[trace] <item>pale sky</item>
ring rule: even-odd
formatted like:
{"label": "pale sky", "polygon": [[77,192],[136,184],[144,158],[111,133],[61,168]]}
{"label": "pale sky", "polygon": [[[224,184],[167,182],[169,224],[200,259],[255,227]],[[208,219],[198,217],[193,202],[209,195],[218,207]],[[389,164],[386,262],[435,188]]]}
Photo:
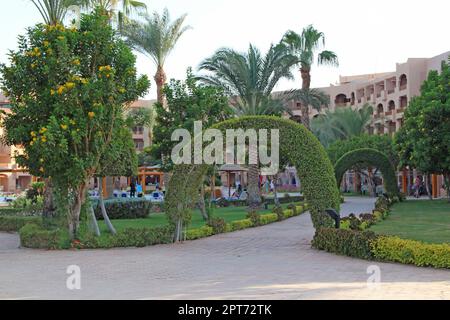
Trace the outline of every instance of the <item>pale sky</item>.
{"label": "pale sky", "polygon": [[[431,57],[450,50],[450,0],[379,0],[375,1],[361,0],[314,0],[310,1],[290,0],[279,0],[275,1],[255,0],[144,0],[148,5],[150,12],[168,7],[173,19],[184,13],[188,14],[186,22],[193,27],[181,39],[166,64],[166,71],[169,78],[184,79],[187,67],[192,66],[195,70],[200,62],[214,53],[218,48],[229,47],[245,52],[250,42],[265,52],[271,43],[277,43],[288,29],[300,32],[305,25],[312,24],[326,35],[326,48],[337,53],[340,60],[340,68],[320,67],[314,66],[312,73],[312,85],[316,87],[327,86],[338,81],[339,75],[349,75],[393,71],[397,62],[405,62],[408,57]],[[7,62],[6,55],[9,49],[16,49],[17,36],[24,33],[25,28],[41,21],[41,16],[29,0],[0,0],[1,5],[0,18],[0,62]],[[152,61],[144,56],[138,54],[138,72],[147,74],[152,80],[155,70]],[[282,81],[277,89],[288,89],[300,86],[299,75],[296,71],[296,81]],[[148,98],[156,98],[156,86],[153,82]]]}

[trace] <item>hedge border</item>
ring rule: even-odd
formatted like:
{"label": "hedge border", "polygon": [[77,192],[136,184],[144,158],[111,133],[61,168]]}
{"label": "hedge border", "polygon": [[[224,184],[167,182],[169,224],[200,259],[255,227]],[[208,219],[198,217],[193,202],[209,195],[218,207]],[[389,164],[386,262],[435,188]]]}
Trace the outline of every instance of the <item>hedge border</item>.
{"label": "hedge border", "polygon": [[[129,228],[120,232],[115,236],[108,235],[106,239],[98,238],[92,235],[86,235],[71,243],[59,229],[53,230],[47,230],[37,225],[30,227],[28,225],[19,231],[22,246],[29,248],[54,250],[61,249],[105,249],[135,247],[143,247],[152,245],[173,243],[173,227],[169,226],[165,226],[150,228]],[[224,232],[215,233],[213,228],[206,225],[196,229],[187,230],[184,234],[184,239],[189,241],[209,237],[217,234],[233,232],[250,228],[266,225],[280,221],[278,215],[274,213],[259,215],[260,219],[258,224],[253,223],[251,219],[236,220],[226,224]],[[307,211],[310,206],[306,203],[295,205],[296,210],[288,209],[283,211],[283,220],[300,215]],[[44,244],[48,241],[47,245]]]}
{"label": "hedge border", "polygon": [[[403,239],[399,237],[376,234],[365,227],[361,230],[322,228],[317,230],[312,243],[314,248],[332,253],[369,260],[374,260],[382,262],[392,262],[418,266],[419,267],[429,267],[450,269],[450,244],[445,243],[441,244],[431,244],[409,239]],[[381,197],[377,202],[377,206],[373,212],[374,220],[372,225],[386,218],[389,213],[389,208],[393,203],[387,199],[380,201]],[[387,208],[384,206],[388,204]]]}

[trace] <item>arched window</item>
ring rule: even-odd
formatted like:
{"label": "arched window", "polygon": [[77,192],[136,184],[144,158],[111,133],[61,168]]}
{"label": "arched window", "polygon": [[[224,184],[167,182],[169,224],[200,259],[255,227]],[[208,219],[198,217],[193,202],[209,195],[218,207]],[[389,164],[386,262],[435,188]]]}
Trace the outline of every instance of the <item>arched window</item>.
{"label": "arched window", "polygon": [[390,100],[388,105],[389,111],[391,111],[395,110],[395,102],[392,100]]}
{"label": "arched window", "polygon": [[382,104],[378,104],[377,108],[377,112],[379,115],[383,113],[384,112],[384,108]]}
{"label": "arched window", "polygon": [[407,76],[404,74],[403,73],[400,77],[399,81],[400,83],[400,90],[405,90],[407,87]]}
{"label": "arched window", "polygon": [[337,107],[342,106],[346,106],[348,101],[347,96],[344,94],[341,94],[337,95],[335,99],[335,103]]}

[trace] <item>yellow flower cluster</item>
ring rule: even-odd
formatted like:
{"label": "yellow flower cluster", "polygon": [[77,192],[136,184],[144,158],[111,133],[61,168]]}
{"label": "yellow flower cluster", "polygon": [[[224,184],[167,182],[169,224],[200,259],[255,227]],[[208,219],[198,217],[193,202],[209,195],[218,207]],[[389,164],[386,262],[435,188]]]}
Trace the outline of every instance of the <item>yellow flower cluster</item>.
{"label": "yellow flower cluster", "polygon": [[89,112],[88,115],[89,118],[92,119],[95,117],[95,113],[93,112]]}
{"label": "yellow flower cluster", "polygon": [[41,56],[41,52],[39,48],[34,48],[34,49],[28,52],[27,51],[27,55],[33,57],[37,57]]}
{"label": "yellow flower cluster", "polygon": [[[102,73],[104,73],[106,78],[110,78],[110,74],[112,70],[112,67],[108,65],[106,66],[101,66],[99,67],[99,71]],[[102,75],[102,74],[100,74],[99,76],[101,79]]]}
{"label": "yellow flower cluster", "polygon": [[51,89],[51,95],[53,95],[57,92],[60,96],[61,95],[66,91],[68,91],[74,88],[75,88],[76,84],[73,82],[67,82],[63,85],[58,86],[57,90]]}

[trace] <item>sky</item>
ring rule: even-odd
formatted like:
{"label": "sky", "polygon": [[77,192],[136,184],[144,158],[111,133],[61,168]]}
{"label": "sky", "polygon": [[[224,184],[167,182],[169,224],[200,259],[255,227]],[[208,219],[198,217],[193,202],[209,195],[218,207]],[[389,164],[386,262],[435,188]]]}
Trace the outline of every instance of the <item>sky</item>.
{"label": "sky", "polygon": [[[166,63],[166,71],[169,78],[184,79],[187,67],[193,67],[194,71],[202,60],[210,56],[219,48],[228,47],[245,52],[251,42],[264,53],[272,43],[277,43],[287,30],[293,30],[300,33],[303,27],[312,24],[326,35],[326,49],[337,52],[340,62],[339,67],[322,67],[314,66],[312,72],[312,86],[321,87],[336,83],[339,79],[339,75],[350,75],[394,71],[396,63],[406,62],[407,58],[432,57],[450,50],[450,17],[450,0],[379,0],[375,1],[361,0],[313,0],[309,1],[295,0],[280,0],[274,1],[254,0],[143,0],[148,6],[149,12],[161,11],[167,6],[173,19],[183,14],[188,14],[186,23],[192,27],[180,40]],[[17,36],[24,33],[25,28],[41,21],[39,13],[29,0],[0,0],[0,62],[7,63],[7,54],[9,49],[17,49]],[[152,79],[156,70],[150,58],[137,53],[138,59],[137,65],[139,73],[146,74]],[[300,86],[300,73],[294,69],[296,78],[293,82],[285,80],[279,83],[277,90],[292,89]],[[156,87],[154,82],[146,99],[156,98]]]}

